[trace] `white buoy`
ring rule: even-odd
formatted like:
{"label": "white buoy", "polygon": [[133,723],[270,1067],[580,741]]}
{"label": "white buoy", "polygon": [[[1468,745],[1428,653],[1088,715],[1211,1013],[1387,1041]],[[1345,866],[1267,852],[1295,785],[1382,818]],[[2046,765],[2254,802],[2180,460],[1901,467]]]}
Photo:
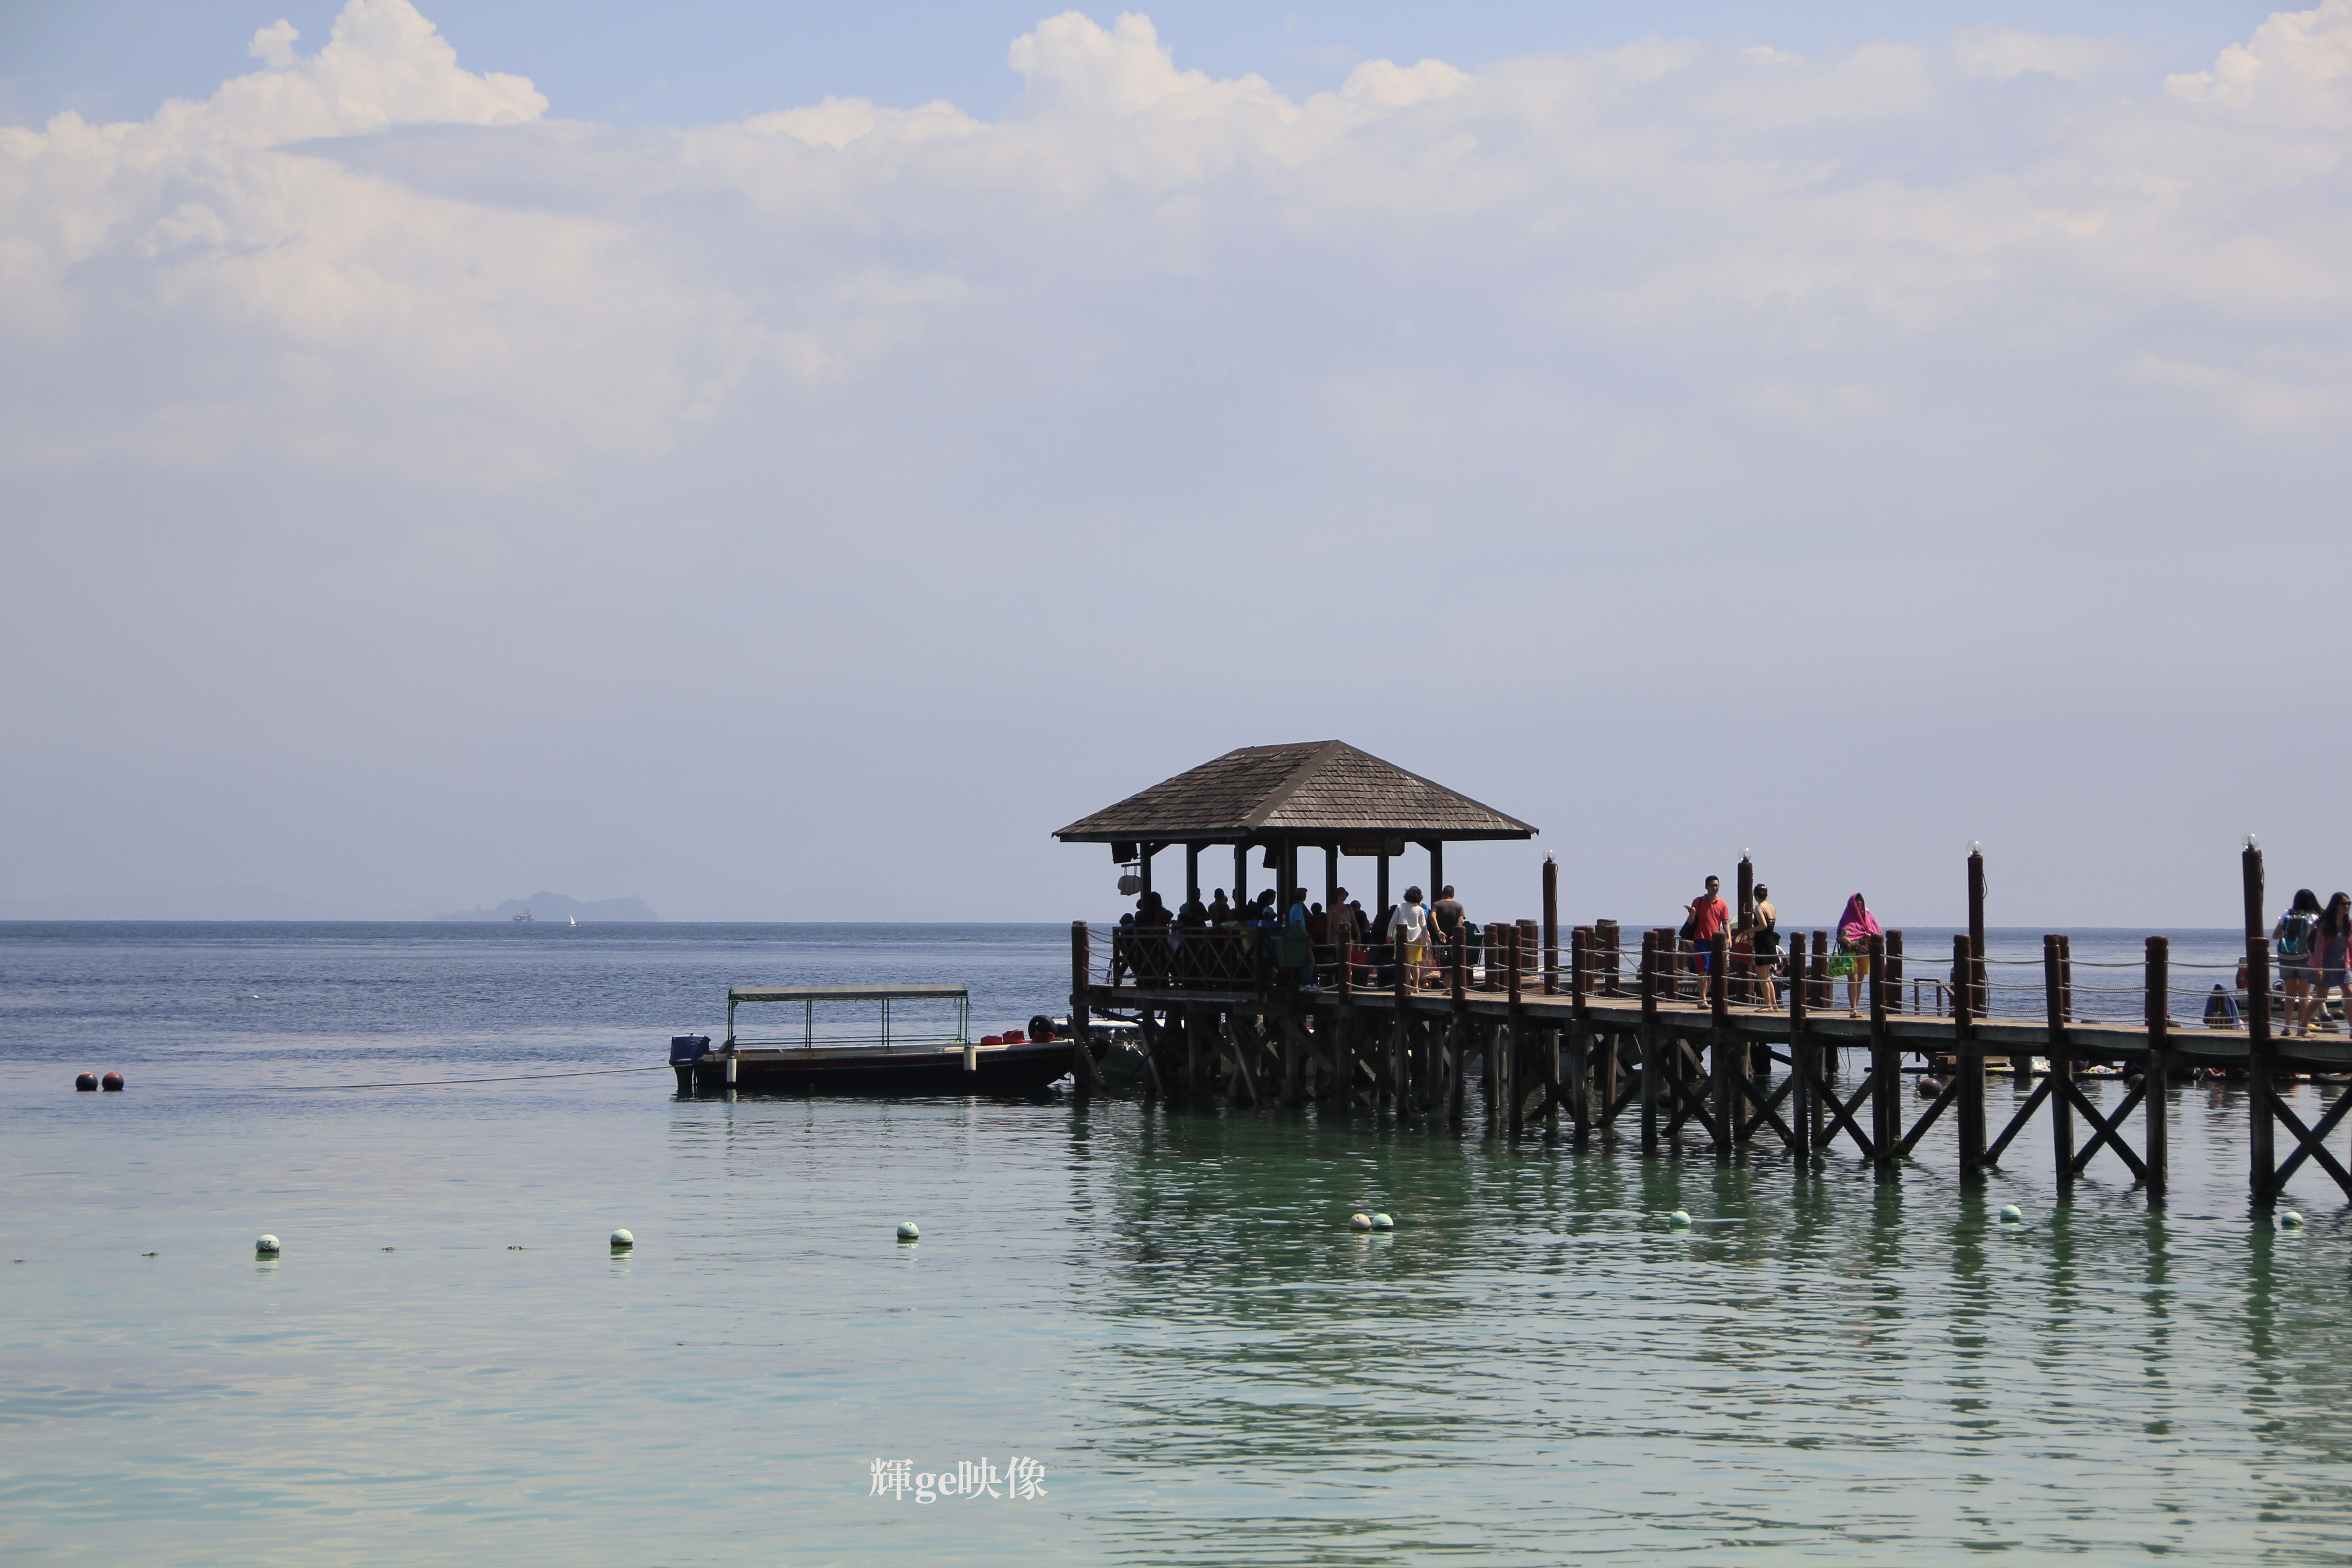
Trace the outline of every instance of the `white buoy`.
{"label": "white buoy", "polygon": [[266,1234],[257,1238],[255,1245],[256,1254],[274,1256],[279,1254],[281,1250],[280,1241],[276,1236]]}
{"label": "white buoy", "polygon": [[1369,1230],[1372,1225],[1370,1215],[1360,1212],[1351,1215],[1349,1223],[1351,1228],[1358,1231]]}
{"label": "white buoy", "polygon": [[1375,1212],[1370,1216],[1370,1227],[1377,1231],[1388,1231],[1394,1229],[1394,1221],[1391,1215],[1382,1212]]}
{"label": "white buoy", "polygon": [[628,1229],[622,1228],[614,1230],[611,1236],[610,1244],[614,1250],[626,1250],[634,1247],[634,1236]]}
{"label": "white buoy", "polygon": [[2281,1226],[2284,1228],[2300,1228],[2305,1225],[2304,1217],[2298,1212],[2290,1210],[2281,1216]]}
{"label": "white buoy", "polygon": [[2006,1224],[2021,1223],[2023,1215],[2020,1207],[2014,1204],[2004,1205],[2000,1212],[2000,1220]]}
{"label": "white buoy", "polygon": [[897,1227],[897,1238],[901,1242],[913,1242],[919,1239],[919,1227],[915,1222],[901,1222]]}
{"label": "white buoy", "polygon": [[1691,1215],[1685,1210],[1678,1209],[1669,1214],[1668,1222],[1671,1228],[1687,1228],[1693,1224]]}

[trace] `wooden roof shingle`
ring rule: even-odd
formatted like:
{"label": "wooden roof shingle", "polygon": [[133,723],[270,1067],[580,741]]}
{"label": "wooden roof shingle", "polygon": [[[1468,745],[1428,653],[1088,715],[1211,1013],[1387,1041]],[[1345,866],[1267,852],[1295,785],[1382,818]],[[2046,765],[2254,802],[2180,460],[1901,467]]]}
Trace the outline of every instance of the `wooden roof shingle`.
{"label": "wooden roof shingle", "polygon": [[1241,748],[1165,781],[1056,831],[1063,842],[1157,841],[1234,841],[1244,838],[1323,839],[1379,834],[1441,840],[1528,838],[1538,832],[1533,826],[1343,742],[1330,741]]}

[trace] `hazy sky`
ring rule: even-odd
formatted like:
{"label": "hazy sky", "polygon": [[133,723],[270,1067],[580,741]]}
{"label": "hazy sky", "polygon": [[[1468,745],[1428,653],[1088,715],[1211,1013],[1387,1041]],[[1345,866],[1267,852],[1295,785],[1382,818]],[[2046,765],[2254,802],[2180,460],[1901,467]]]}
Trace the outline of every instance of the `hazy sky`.
{"label": "hazy sky", "polygon": [[2278,883],[2352,886],[2337,689],[2352,407],[2352,0],[2292,13],[2236,5],[1188,6],[1042,16],[1034,5],[33,5],[0,3],[0,647],[8,662],[0,913],[174,912],[216,883],[343,915],[413,916],[530,894],[644,895],[665,917],[1070,919],[1115,910],[1108,854],[1051,842],[1051,828],[1234,745],[1340,737],[1540,825],[1537,845],[1454,853],[1474,916],[1533,914],[1540,855],[1559,858],[1567,915],[1656,921],[1749,847],[1793,921],[1823,921],[1858,886],[1894,924],[1957,921],[1966,843],[1985,842],[1997,924],[2231,923],[2240,835],[2261,832]]}

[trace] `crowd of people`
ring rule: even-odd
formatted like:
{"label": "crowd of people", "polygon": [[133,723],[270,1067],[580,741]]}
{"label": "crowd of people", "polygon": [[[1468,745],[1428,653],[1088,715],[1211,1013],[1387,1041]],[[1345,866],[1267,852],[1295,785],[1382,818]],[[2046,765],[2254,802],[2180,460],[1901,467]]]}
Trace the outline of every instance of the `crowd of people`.
{"label": "crowd of people", "polygon": [[[1453,886],[1444,886],[1432,904],[1418,885],[1407,888],[1401,901],[1372,914],[1343,887],[1335,889],[1329,908],[1299,887],[1285,900],[1271,888],[1237,905],[1218,887],[1204,904],[1194,891],[1172,911],[1155,890],[1140,894],[1136,910],[1121,919],[1113,963],[1139,978],[1238,979],[1267,963],[1306,990],[1336,982],[1340,964],[1349,964],[1351,984],[1379,987],[1393,985],[1401,964],[1411,985],[1438,985],[1456,944],[1466,942],[1475,952],[1480,939]],[[1191,938],[1222,932],[1233,939],[1219,949]]]}

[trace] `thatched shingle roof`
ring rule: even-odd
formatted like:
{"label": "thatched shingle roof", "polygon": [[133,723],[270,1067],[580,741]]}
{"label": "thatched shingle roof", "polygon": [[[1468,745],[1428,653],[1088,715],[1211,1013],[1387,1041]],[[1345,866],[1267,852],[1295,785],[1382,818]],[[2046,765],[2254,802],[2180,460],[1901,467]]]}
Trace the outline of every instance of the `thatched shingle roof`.
{"label": "thatched shingle roof", "polygon": [[1065,842],[1159,841],[1230,842],[1253,837],[1315,842],[1355,836],[1391,835],[1412,839],[1457,840],[1528,838],[1538,831],[1530,826],[1343,742],[1330,741],[1242,748],[1165,781],[1058,830],[1055,836]]}

